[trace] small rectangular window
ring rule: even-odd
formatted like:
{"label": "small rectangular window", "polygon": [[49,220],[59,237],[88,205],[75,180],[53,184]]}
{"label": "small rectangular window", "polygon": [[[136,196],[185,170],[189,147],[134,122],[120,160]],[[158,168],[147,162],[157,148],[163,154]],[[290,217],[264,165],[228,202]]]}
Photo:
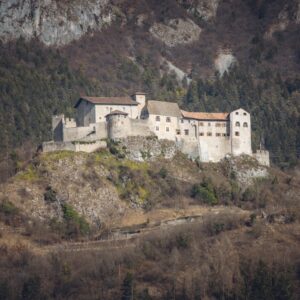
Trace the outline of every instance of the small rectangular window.
{"label": "small rectangular window", "polygon": [[189,135],[189,130],[187,129],[184,130],[185,134],[185,135]]}
{"label": "small rectangular window", "polygon": [[216,136],[219,137],[221,136],[221,133],[216,133]]}
{"label": "small rectangular window", "polygon": [[169,127],[166,127],[166,131],[169,132]]}
{"label": "small rectangular window", "polygon": [[215,126],[216,127],[221,127],[221,124],[220,123],[216,123]]}
{"label": "small rectangular window", "polygon": [[212,136],[212,134],[213,133],[209,132],[208,131],[207,136]]}
{"label": "small rectangular window", "polygon": [[223,136],[226,137],[228,135],[225,133],[223,133]]}
{"label": "small rectangular window", "polygon": [[181,123],[184,123],[184,119],[181,119]]}
{"label": "small rectangular window", "polygon": [[171,122],[171,118],[169,117],[167,117],[166,120],[166,122],[170,123]]}
{"label": "small rectangular window", "polygon": [[199,126],[203,127],[205,125],[203,124],[205,123],[201,122],[200,121]]}
{"label": "small rectangular window", "polygon": [[181,131],[177,129],[176,132],[177,135],[180,135],[181,133]]}
{"label": "small rectangular window", "polygon": [[157,125],[156,127],[156,131],[159,131],[159,127]]}
{"label": "small rectangular window", "polygon": [[208,123],[209,128],[211,125],[211,123]]}
{"label": "small rectangular window", "polygon": [[204,134],[205,133],[201,132],[200,131],[199,136],[204,136]]}
{"label": "small rectangular window", "polygon": [[235,136],[240,136],[240,133],[239,132],[235,132]]}
{"label": "small rectangular window", "polygon": [[156,121],[160,121],[160,116],[156,116]]}

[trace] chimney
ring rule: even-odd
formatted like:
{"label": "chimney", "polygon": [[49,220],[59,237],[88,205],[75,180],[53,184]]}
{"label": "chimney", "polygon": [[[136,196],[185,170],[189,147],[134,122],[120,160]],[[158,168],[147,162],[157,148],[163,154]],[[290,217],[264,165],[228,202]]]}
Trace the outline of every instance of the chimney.
{"label": "chimney", "polygon": [[132,97],[135,101],[139,103],[139,106],[140,104],[143,108],[144,107],[146,103],[146,93],[141,92],[137,92],[133,94]]}

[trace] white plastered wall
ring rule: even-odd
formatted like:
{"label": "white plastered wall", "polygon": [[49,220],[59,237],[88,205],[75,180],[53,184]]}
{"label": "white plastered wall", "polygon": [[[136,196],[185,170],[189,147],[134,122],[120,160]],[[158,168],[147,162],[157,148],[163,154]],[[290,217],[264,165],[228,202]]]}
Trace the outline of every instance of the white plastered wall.
{"label": "white plastered wall", "polygon": [[249,113],[242,109],[238,109],[230,113],[230,127],[231,149],[231,153],[236,156],[244,154],[252,155],[251,136],[251,119]]}

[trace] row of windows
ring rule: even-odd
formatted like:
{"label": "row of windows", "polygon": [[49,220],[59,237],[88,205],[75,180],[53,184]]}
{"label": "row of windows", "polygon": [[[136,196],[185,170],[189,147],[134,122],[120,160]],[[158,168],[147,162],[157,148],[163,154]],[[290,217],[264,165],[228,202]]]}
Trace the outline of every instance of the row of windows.
{"label": "row of windows", "polygon": [[[106,107],[106,110],[111,112],[113,109],[112,107]],[[122,110],[124,111],[127,109],[124,107],[122,107]]]}
{"label": "row of windows", "polygon": [[[246,116],[248,114],[244,112],[243,115]],[[239,115],[239,112],[237,112],[234,114]]]}
{"label": "row of windows", "polygon": [[[171,118],[170,117],[166,117],[166,122],[170,123],[171,122]],[[160,116],[156,116],[156,121],[160,122],[159,121],[161,120]]]}
{"label": "row of windows", "polygon": [[[218,137],[224,136],[223,137],[229,136],[229,134],[225,133],[218,133],[214,134]],[[208,136],[212,136],[214,135],[210,132],[209,131],[206,135]],[[200,136],[205,136],[205,134],[204,132],[200,132],[199,135]]]}
{"label": "row of windows", "polygon": [[[218,133],[214,134],[218,137],[224,136],[223,137],[229,136],[229,134],[227,133]],[[184,130],[184,134],[188,136],[189,135],[189,131],[190,130],[186,129]],[[182,134],[181,133],[181,132],[178,128],[176,131],[177,136],[178,135]],[[206,136],[211,136],[213,135],[212,132],[207,132]],[[200,131],[199,136],[205,136],[205,133]],[[240,136],[240,133],[236,131],[235,134],[235,136]],[[166,132],[169,132],[170,130],[170,128],[168,127],[166,127]],[[159,131],[159,127],[157,125],[156,127],[156,131]]]}
{"label": "row of windows", "polygon": [[[247,128],[248,127],[248,123],[246,122],[245,122],[242,124],[244,125],[242,126]],[[236,127],[240,127],[240,122],[236,122],[235,125]]]}
{"label": "row of windows", "polygon": [[[226,123],[215,123],[215,127],[226,127]],[[170,117],[166,117],[166,122],[170,123],[171,122],[171,118]],[[159,121],[161,120],[160,116],[156,116],[156,121],[160,122]],[[248,126],[247,122],[244,122],[243,125],[244,128],[248,127]],[[240,122],[236,122],[235,125],[236,127],[240,127]],[[199,126],[203,127],[204,125],[204,123],[203,122],[199,122]],[[211,124],[210,122],[209,122],[207,124],[210,128]],[[181,123],[185,122],[184,121],[182,118]],[[190,124],[190,120],[188,120],[189,122]]]}

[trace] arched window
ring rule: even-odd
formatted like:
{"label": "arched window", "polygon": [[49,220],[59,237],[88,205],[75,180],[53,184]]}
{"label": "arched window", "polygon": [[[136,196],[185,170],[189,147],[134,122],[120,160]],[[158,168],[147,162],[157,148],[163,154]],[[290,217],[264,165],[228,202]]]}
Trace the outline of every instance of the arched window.
{"label": "arched window", "polygon": [[247,128],[248,127],[248,123],[246,122],[244,122],[243,125],[243,127]]}
{"label": "arched window", "polygon": [[236,127],[240,127],[240,122],[236,122],[235,125]]}

